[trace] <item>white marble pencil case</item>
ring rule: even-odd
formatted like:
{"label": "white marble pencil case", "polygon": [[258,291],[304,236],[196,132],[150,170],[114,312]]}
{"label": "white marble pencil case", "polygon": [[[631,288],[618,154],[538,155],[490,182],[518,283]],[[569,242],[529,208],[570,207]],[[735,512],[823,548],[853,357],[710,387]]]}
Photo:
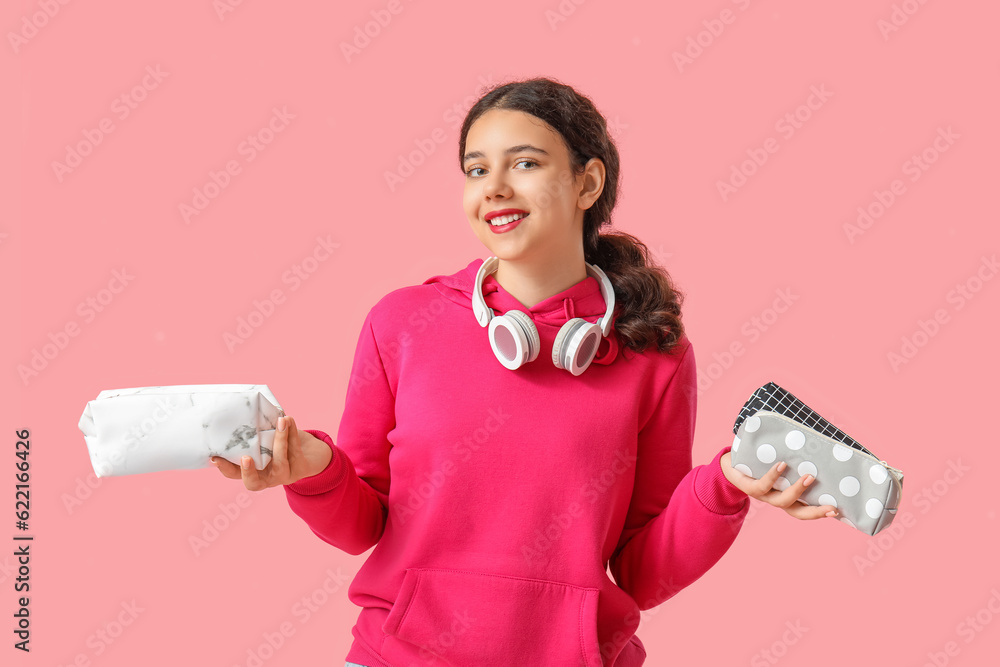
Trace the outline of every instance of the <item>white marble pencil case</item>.
{"label": "white marble pencil case", "polygon": [[257,470],[266,467],[272,457],[272,447],[277,421],[285,413],[266,384],[207,384],[144,387],[101,391],[96,399],[88,402],[78,424],[84,435],[95,474],[99,477],[117,476],[169,470],[183,470],[210,467],[210,456],[219,456],[239,466],[243,455],[252,457]]}

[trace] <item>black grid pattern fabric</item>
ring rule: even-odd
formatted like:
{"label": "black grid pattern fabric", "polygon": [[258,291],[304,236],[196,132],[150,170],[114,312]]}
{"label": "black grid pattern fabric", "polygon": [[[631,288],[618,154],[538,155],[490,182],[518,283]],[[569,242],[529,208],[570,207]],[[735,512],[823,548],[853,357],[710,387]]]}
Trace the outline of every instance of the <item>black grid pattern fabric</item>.
{"label": "black grid pattern fabric", "polygon": [[785,389],[773,382],[769,382],[755,390],[738,415],[733,429],[734,435],[745,419],[761,410],[767,410],[784,415],[816,431],[873,456],[871,452],[817,413]]}

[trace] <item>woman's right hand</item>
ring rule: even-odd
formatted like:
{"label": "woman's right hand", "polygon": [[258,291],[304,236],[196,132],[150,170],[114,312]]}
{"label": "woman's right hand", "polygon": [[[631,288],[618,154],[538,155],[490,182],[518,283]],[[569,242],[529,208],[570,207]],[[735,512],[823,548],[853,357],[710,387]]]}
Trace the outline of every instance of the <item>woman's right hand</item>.
{"label": "woman's right hand", "polygon": [[291,484],[303,478],[313,476],[323,471],[331,461],[333,452],[328,444],[305,431],[299,431],[293,419],[287,415],[279,418],[273,442],[273,451],[271,460],[262,471],[255,468],[251,456],[242,456],[242,466],[238,466],[221,457],[213,456],[211,460],[224,476],[231,479],[242,479],[247,490],[258,491],[275,486]]}

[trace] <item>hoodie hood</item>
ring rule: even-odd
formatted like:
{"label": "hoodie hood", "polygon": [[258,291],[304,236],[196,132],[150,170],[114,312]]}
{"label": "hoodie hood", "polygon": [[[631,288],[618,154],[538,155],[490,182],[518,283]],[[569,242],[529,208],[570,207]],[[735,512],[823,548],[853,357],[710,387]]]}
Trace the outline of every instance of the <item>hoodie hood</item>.
{"label": "hoodie hood", "polygon": [[[589,275],[585,279],[561,292],[547,298],[529,309],[497,282],[492,273],[483,280],[482,291],[485,303],[497,315],[513,310],[519,310],[530,316],[541,334],[543,329],[549,326],[554,333],[568,320],[577,316],[593,323],[606,312],[606,305],[597,279]],[[476,258],[464,268],[453,274],[432,276],[422,283],[433,285],[445,297],[468,310],[470,320],[475,320],[472,309],[472,299],[475,278],[485,259]],[[619,345],[614,330],[614,313],[611,333],[601,343],[593,363],[609,364],[616,358]]]}

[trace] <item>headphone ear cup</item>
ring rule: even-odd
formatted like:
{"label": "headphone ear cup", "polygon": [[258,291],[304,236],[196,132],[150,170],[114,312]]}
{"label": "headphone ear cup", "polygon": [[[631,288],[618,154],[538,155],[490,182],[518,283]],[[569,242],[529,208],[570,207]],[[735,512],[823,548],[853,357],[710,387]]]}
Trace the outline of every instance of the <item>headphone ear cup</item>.
{"label": "headphone ear cup", "polygon": [[601,327],[595,323],[591,323],[581,318],[573,318],[564,324],[560,329],[553,344],[552,357],[553,364],[558,368],[566,369],[575,376],[582,374],[589,366],[596,354],[602,338]]}
{"label": "headphone ear cup", "polygon": [[526,314],[517,310],[510,310],[504,314],[493,318],[489,324],[489,335],[491,346],[498,360],[508,369],[515,370],[525,363],[533,361],[537,358],[540,347],[539,335],[534,324]]}

